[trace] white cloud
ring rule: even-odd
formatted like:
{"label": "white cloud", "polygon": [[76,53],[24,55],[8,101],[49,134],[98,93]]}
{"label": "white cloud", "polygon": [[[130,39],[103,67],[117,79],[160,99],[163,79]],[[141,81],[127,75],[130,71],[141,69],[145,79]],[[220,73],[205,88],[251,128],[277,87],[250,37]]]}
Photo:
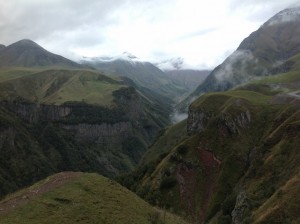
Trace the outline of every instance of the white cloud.
{"label": "white cloud", "polygon": [[222,62],[228,55],[236,49],[241,41],[273,15],[283,9],[297,4],[299,0],[289,0],[281,1],[267,0],[263,1],[257,0],[247,0],[243,1],[233,0],[226,0],[222,1],[216,0],[205,1],[201,0],[112,0],[108,1],[100,0],[43,0],[12,0],[8,1],[0,0],[0,26],[1,32],[0,43],[9,44],[23,38],[30,38],[51,51],[68,57],[75,58],[79,56],[92,56],[115,55],[126,51],[130,52],[144,60],[158,61],[170,58],[182,57],[189,67],[211,68]]}

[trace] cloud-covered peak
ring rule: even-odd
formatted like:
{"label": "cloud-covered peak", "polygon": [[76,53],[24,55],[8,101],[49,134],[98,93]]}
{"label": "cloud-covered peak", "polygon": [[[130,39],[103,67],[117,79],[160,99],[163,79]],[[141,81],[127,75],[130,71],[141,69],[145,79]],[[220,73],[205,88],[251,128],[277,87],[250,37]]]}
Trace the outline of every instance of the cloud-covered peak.
{"label": "cloud-covered peak", "polygon": [[123,52],[123,53],[118,55],[112,56],[108,56],[90,57],[83,57],[83,61],[95,62],[99,63],[104,62],[111,62],[119,60],[126,61],[132,63],[141,62],[145,62],[143,61],[134,55],[128,52]]}
{"label": "cloud-covered peak", "polygon": [[178,58],[173,58],[156,63],[154,64],[162,70],[164,71],[171,70],[177,70],[182,69],[184,63],[184,59],[180,57],[176,57]]}
{"label": "cloud-covered peak", "polygon": [[274,16],[263,25],[266,25],[270,26],[274,25],[284,23],[296,21],[300,21],[300,7],[295,7],[297,8],[289,8],[281,11]]}

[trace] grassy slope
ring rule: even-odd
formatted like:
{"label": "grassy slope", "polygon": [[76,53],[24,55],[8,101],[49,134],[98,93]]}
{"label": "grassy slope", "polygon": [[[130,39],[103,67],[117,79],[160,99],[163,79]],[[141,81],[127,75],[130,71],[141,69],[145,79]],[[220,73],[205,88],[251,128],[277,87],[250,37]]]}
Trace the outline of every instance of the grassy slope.
{"label": "grassy slope", "polygon": [[[157,162],[155,168],[148,172],[136,176],[138,184],[132,185],[134,189],[149,201],[169,208],[184,216],[191,217],[195,214],[201,214],[204,209],[206,220],[215,217],[216,223],[225,222],[229,219],[234,206],[236,197],[240,190],[245,190],[250,200],[248,213],[244,214],[248,221],[255,222],[265,221],[274,217],[284,223],[298,222],[299,216],[295,212],[300,201],[298,191],[289,183],[296,182],[299,169],[300,154],[297,150],[299,145],[299,122],[300,118],[299,110],[293,103],[289,104],[274,105],[269,103],[275,98],[277,93],[284,87],[287,92],[295,90],[294,84],[300,80],[299,72],[291,72],[286,74],[265,78],[266,79],[230,91],[218,93],[209,93],[197,99],[189,108],[194,111],[205,110],[214,114],[209,121],[205,130],[199,134],[183,137],[180,142],[169,141],[168,134],[161,137],[155,144],[167,144],[169,149],[164,149],[168,154]],[[238,127],[238,134],[231,133],[224,129],[224,123],[220,122],[221,114],[227,114],[227,123],[237,121],[239,113],[249,111],[251,115],[251,123],[243,127]],[[199,158],[199,146],[213,152],[217,158],[221,160],[222,164],[220,169],[204,167],[205,162]],[[194,183],[197,190],[191,188],[185,190],[190,192],[190,195],[179,195],[182,188],[178,181],[178,170],[180,166],[185,166],[189,173],[180,173],[184,175],[190,175],[186,180],[192,187]],[[207,202],[208,186],[212,186],[213,192]],[[281,89],[275,89],[268,84],[279,84]],[[275,198],[279,189],[282,199]],[[143,188],[155,196],[149,197],[148,192],[142,192]],[[188,202],[183,196],[194,198]],[[288,200],[293,201],[286,206]],[[206,180],[212,177],[212,182]],[[249,155],[253,156],[248,162]],[[286,102],[293,102],[292,98]],[[181,145],[185,146],[183,151]],[[147,155],[152,155],[149,151]]]}
{"label": "grassy slope", "polygon": [[182,140],[186,135],[186,121],[184,120],[172,126],[170,126],[166,128],[159,133],[159,138],[155,142],[154,144],[150,146],[150,148],[146,154],[144,155],[142,161],[141,159],[141,164],[144,164],[155,160],[162,155],[168,153],[171,147]]}
{"label": "grassy slope", "polygon": [[[122,81],[118,81],[103,75],[98,72],[86,70],[77,70],[55,69],[45,70],[17,68],[12,68],[7,70],[1,69],[0,74],[0,100],[17,101],[16,105],[25,105],[29,101],[34,103],[59,105],[71,101],[72,112],[69,116],[61,118],[55,122],[48,121],[42,116],[44,112],[38,108],[28,112],[41,114],[40,118],[31,123],[23,120],[5,104],[0,104],[0,184],[0,197],[21,187],[26,186],[49,175],[59,171],[68,170],[88,172],[98,172],[103,175],[112,177],[122,172],[126,172],[134,168],[154,136],[158,131],[168,123],[168,112],[157,103],[153,103],[140,95],[134,89],[124,85]],[[46,113],[55,108],[46,107]],[[66,122],[72,129],[65,128]],[[96,128],[101,130],[94,135]],[[87,123],[95,126],[85,127]],[[84,130],[84,134],[79,133]]]}
{"label": "grassy slope", "polygon": [[54,104],[59,105],[69,101],[85,102],[89,104],[104,105],[104,106],[111,105],[113,99],[112,92],[122,87],[121,83],[105,76],[97,72],[80,70],[46,70],[42,71],[25,69],[23,70],[16,70],[2,71],[0,75],[0,83],[1,99],[8,99],[12,100],[21,97],[28,101],[49,104]]}
{"label": "grassy slope", "polygon": [[[14,209],[0,216],[0,223],[7,224],[13,223],[16,224],[20,223],[24,224],[28,223],[32,224],[53,223],[134,223],[140,224],[145,223],[149,223],[157,217],[162,222],[165,218],[165,223],[185,223],[183,220],[169,213],[159,211],[152,207],[133,193],[116,183],[108,179],[96,174],[82,174],[59,186],[33,198],[24,204],[18,206]],[[54,175],[36,184],[29,188],[10,196],[4,201],[37,189],[40,189],[58,175]]]}

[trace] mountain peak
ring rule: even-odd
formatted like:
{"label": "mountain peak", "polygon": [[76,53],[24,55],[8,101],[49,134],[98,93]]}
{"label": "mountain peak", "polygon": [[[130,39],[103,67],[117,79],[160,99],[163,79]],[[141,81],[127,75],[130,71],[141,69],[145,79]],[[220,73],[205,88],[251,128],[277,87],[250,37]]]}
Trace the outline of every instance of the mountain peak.
{"label": "mountain peak", "polygon": [[0,47],[0,67],[34,67],[53,66],[68,67],[77,68],[82,67],[76,63],[61,56],[52,53],[48,51],[33,41],[28,39],[23,39],[3,48]]}
{"label": "mountain peak", "polygon": [[264,26],[270,26],[283,23],[291,22],[296,21],[300,21],[300,7],[297,7],[293,8],[288,8],[281,11],[274,16],[265,23]]}
{"label": "mountain peak", "polygon": [[122,52],[124,53],[114,56],[106,56],[94,57],[88,58],[90,57],[83,57],[84,60],[83,61],[95,62],[99,63],[100,62],[110,62],[119,60],[131,62],[131,63],[138,62],[142,62],[139,58],[132,54],[128,52]]}
{"label": "mountain peak", "polygon": [[22,47],[37,48],[42,48],[42,47],[33,41],[29,39],[23,39],[21,40],[16,42],[10,45],[9,47]]}
{"label": "mountain peak", "polygon": [[18,41],[15,43],[29,44],[37,44],[35,42],[29,39],[23,39]]}

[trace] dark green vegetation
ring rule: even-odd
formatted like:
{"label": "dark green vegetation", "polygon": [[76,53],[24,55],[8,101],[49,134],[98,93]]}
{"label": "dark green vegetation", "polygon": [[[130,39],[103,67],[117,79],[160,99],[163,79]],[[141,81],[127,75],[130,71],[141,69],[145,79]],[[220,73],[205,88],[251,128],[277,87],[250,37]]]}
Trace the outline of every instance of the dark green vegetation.
{"label": "dark green vegetation", "polygon": [[[279,20],[281,14],[289,15],[291,9],[286,9],[276,15],[269,20],[256,31],[251,34],[250,36],[243,40],[235,52],[231,55],[221,64],[215,68],[202,84],[198,86],[196,90],[184,101],[178,106],[182,110],[186,109],[192,99],[204,93],[213,91],[223,91],[257,78],[274,74],[285,72],[290,70],[291,62],[300,51],[300,39],[298,38],[300,34],[300,14],[297,12],[291,20]],[[300,9],[296,8],[291,10],[299,11]]]}
{"label": "dark green vegetation", "polygon": [[169,122],[170,105],[172,100],[137,85],[129,79],[115,79],[105,76],[101,72],[90,69],[83,69],[81,65],[48,52],[30,40],[23,40],[4,48],[0,53],[3,58],[0,71],[0,189],[0,198],[8,193],[35,182],[51,174],[66,170],[92,172],[97,172],[106,176],[113,177],[118,174],[132,170],[137,164],[160,129],[166,126]]}
{"label": "dark green vegetation", "polygon": [[300,92],[300,72],[293,67],[290,72],[269,77],[226,92],[212,93],[205,94],[192,103],[189,108],[189,115],[187,120],[166,130],[151,147],[143,159],[145,163],[136,171],[123,180],[123,183],[154,205],[166,208],[193,221],[205,221],[211,223],[298,223],[300,219],[298,211],[300,202],[299,192],[300,156],[299,148],[300,142],[300,97],[294,92]]}
{"label": "dark green vegetation", "polygon": [[96,174],[87,174],[66,172],[57,174],[37,183],[29,188],[8,196],[7,198],[0,202],[0,224],[27,224],[78,223],[99,223],[103,224],[114,223],[158,224],[162,223],[169,224],[181,224],[185,223],[182,219],[165,211],[154,208],[133,193],[121,186],[115,182]]}

